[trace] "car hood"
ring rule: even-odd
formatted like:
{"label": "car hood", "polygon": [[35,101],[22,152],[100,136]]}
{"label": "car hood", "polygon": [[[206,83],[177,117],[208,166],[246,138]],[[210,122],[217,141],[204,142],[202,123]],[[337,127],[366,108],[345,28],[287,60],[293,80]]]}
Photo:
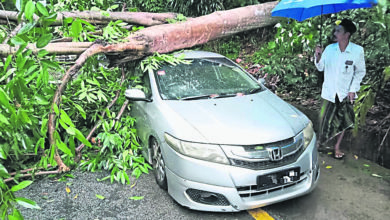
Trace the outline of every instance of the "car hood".
{"label": "car hood", "polygon": [[[248,145],[274,142],[290,138],[294,136],[303,130],[308,121],[307,117],[287,103],[282,100],[274,94],[267,90],[253,95],[241,96],[225,98],[181,101],[166,100],[165,102],[170,109],[196,131],[189,131],[186,129],[175,129],[178,134],[171,134],[178,138],[184,140],[196,142],[205,142],[217,144],[242,145]],[[199,140],[198,134],[190,134],[197,131],[205,140]],[[175,122],[173,118],[171,121],[173,127]]]}

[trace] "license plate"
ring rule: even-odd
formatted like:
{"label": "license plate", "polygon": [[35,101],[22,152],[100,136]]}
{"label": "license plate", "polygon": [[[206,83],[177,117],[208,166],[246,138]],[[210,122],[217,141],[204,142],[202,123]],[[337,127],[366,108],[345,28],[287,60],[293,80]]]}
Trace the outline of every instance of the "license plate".
{"label": "license plate", "polygon": [[300,167],[281,171],[257,177],[257,190],[262,190],[288,184],[293,183],[299,180],[300,178]]}

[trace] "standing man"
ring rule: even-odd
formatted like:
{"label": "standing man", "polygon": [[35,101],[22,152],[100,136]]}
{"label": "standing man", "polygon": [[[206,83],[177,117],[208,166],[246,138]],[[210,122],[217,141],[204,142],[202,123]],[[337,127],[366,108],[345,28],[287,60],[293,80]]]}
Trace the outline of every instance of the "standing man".
{"label": "standing man", "polygon": [[320,71],[324,71],[324,79],[321,96],[324,100],[320,115],[321,121],[319,136],[319,143],[322,144],[337,136],[337,141],[334,147],[334,156],[337,160],[343,158],[344,154],[340,149],[340,144],[344,135],[345,130],[354,126],[354,112],[353,107],[354,101],[357,97],[357,92],[359,91],[361,82],[366,73],[364,51],[362,47],[350,42],[351,35],[356,32],[356,27],[353,22],[347,19],[343,19],[335,28],[334,36],[336,43],[330,44],[323,52],[321,47],[316,47],[315,56],[315,62],[316,68]]}

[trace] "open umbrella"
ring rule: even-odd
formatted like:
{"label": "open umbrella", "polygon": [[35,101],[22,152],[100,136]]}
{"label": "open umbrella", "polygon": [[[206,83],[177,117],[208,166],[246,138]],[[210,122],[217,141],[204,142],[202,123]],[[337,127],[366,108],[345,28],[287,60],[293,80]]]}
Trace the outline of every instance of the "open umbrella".
{"label": "open umbrella", "polygon": [[[362,8],[367,8],[377,4],[378,0],[281,0],[272,11],[271,15],[274,16],[292,18],[298,21],[302,21],[306,19],[320,15],[327,14],[336,13],[344,10]],[[320,40],[322,36],[322,27],[320,30]],[[322,15],[321,17],[321,26],[322,24]]]}

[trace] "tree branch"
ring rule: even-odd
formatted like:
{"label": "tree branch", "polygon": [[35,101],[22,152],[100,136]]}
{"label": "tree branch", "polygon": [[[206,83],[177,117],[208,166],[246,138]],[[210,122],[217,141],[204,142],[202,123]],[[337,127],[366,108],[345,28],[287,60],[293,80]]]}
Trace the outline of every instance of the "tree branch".
{"label": "tree branch", "polygon": [[116,118],[114,119],[117,121],[119,121],[123,114],[125,110],[129,103],[129,100],[126,100],[123,104]]}
{"label": "tree branch", "polygon": [[63,163],[61,158],[58,153],[58,149],[56,145],[54,137],[54,133],[56,125],[56,115],[54,111],[54,106],[55,104],[59,110],[60,98],[70,78],[79,71],[84,63],[86,62],[87,58],[101,52],[103,45],[97,43],[94,44],[82,54],[80,56],[75,62],[75,63],[66,73],[62,78],[62,82],[54,95],[52,103],[51,112],[49,115],[48,126],[49,138],[50,146],[56,148],[55,159],[59,167],[59,172],[64,172],[69,171],[69,167],[68,167]]}
{"label": "tree branch", "polygon": [[[17,178],[24,178],[32,176],[47,175],[54,174],[58,174],[62,172],[59,170],[55,170],[57,171],[43,171],[33,174],[25,174]],[[8,182],[14,180],[14,177],[10,177],[12,178],[5,179],[4,182]]]}
{"label": "tree branch", "polygon": [[[29,168],[31,169],[27,169],[19,171],[21,173],[26,173],[34,170],[34,168]],[[12,173],[8,174],[11,176],[15,176],[18,172],[14,172]],[[47,167],[49,168],[52,167],[49,163]]]}
{"label": "tree branch", "polygon": [[[108,24],[110,21],[121,20],[127,23],[140,25],[145,26],[150,26],[159,25],[167,23],[166,19],[172,19],[176,18],[177,14],[175,13],[158,13],[136,12],[103,12],[109,14],[109,16],[105,16],[102,12],[96,11],[81,11],[77,12],[58,12],[56,20],[50,25],[55,26],[59,26],[63,24],[64,19],[71,18],[75,19],[77,18],[85,20],[90,23],[95,24]],[[13,21],[18,21],[18,12],[12,11],[0,10],[0,20],[4,20],[7,19]],[[38,16],[34,14],[34,20],[39,20]]]}

